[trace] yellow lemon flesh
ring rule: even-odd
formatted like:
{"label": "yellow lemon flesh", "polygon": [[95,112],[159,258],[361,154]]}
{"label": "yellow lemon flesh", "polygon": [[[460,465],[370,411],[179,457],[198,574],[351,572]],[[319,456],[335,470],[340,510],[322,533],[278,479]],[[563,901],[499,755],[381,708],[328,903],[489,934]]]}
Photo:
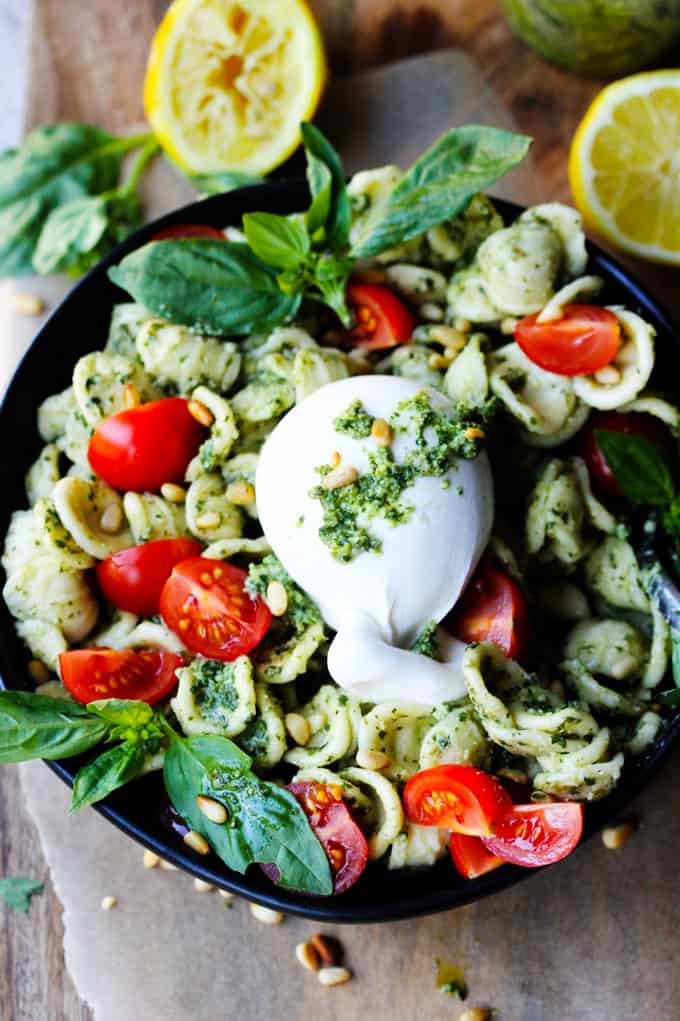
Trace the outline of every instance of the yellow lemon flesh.
{"label": "yellow lemon flesh", "polygon": [[280,164],[299,145],[301,121],[312,118],[327,78],[323,45],[316,22],[303,0],[174,0],[154,37],[149,57],[144,90],[145,112],[165,152],[183,169],[192,173],[231,171],[262,175]]}
{"label": "yellow lemon flesh", "polygon": [[569,179],[575,201],[589,226],[621,249],[645,259],[680,266],[680,70],[667,70],[634,75],[607,86],[596,98],[581,123],[573,140],[569,161]]}

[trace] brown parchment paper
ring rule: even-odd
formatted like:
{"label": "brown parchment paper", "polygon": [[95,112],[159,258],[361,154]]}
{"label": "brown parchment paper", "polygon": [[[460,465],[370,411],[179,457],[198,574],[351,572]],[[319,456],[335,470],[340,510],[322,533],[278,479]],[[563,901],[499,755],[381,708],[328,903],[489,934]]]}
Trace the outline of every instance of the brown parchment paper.
{"label": "brown parchment paper", "polygon": [[[422,991],[415,989],[399,992],[394,980],[408,963],[410,973],[421,963],[427,1019],[455,1017],[456,1003],[433,994],[433,952],[448,955],[449,929],[440,919],[419,927],[407,922],[384,927],[344,927],[341,933],[351,951],[348,962],[360,980],[334,990],[325,990],[294,962],[294,945],[314,932],[312,924],[288,918],[282,926],[268,927],[254,921],[243,901],[229,908],[216,893],[198,894],[186,874],[142,868],[142,849],[89,809],[75,817],[68,815],[69,791],[39,762],[21,766],[22,783],[29,808],[36,821],[58,895],[64,906],[66,962],[80,994],[92,1007],[97,1021],[217,1021],[223,1019],[266,1021],[287,1018],[363,1018],[368,1007],[374,1017],[414,1018]],[[456,50],[427,55],[335,82],[321,113],[321,124],[341,151],[349,171],[390,162],[406,166],[451,125],[475,122],[513,128],[512,120],[470,60]],[[69,287],[67,281],[56,278],[3,282],[0,291],[0,329],[3,341],[0,363],[0,386],[4,386],[14,366],[40,322],[16,315],[9,300],[12,290],[41,294],[52,307]],[[146,185],[150,218],[193,199],[192,190],[159,159]],[[494,194],[530,203],[538,198],[530,161],[497,184]],[[110,913],[100,909],[101,898],[110,894],[119,900]],[[381,953],[370,952],[379,937]]]}

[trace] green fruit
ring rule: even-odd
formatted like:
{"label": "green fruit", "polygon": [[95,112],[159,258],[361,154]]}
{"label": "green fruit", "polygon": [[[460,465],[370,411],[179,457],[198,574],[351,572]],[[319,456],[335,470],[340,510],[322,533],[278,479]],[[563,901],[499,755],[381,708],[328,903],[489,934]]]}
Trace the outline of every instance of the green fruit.
{"label": "green fruit", "polygon": [[594,77],[618,77],[638,71],[655,63],[680,39],[680,0],[502,0],[502,4],[514,32],[549,61],[584,75]]}

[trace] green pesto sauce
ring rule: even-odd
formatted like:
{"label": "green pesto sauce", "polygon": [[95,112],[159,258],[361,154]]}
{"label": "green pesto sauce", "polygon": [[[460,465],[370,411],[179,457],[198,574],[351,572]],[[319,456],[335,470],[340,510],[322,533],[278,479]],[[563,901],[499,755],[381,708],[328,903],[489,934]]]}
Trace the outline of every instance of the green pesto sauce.
{"label": "green pesto sauce", "polygon": [[277,643],[301,636],[311,625],[322,621],[320,611],[314,602],[296,585],[276,556],[270,553],[258,563],[252,562],[249,566],[249,572],[245,587],[250,596],[264,598],[269,584],[273,580],[279,581],[285,588],[288,599],[286,612],[282,617],[274,618],[264,642],[266,645],[268,638],[275,638]]}
{"label": "green pesto sauce", "polygon": [[419,653],[429,658],[438,662],[442,662],[442,655],[436,633],[438,625],[436,620],[429,620],[420,630],[410,650]]}
{"label": "green pesto sauce", "polygon": [[[382,552],[382,542],[370,532],[370,521],[381,519],[394,526],[408,522],[415,509],[403,496],[420,476],[441,477],[454,467],[456,456],[472,460],[479,452],[480,440],[467,438],[465,434],[470,427],[483,426],[492,413],[494,403],[490,401],[481,407],[457,406],[452,416],[432,409],[428,392],[424,390],[399,404],[390,421],[395,431],[408,434],[415,443],[402,463],[397,463],[389,447],[376,447],[368,452],[369,469],[355,482],[332,490],[318,484],[309,494],[321,503],[323,514],[319,535],[335,559],[348,564],[362,552]],[[369,435],[372,420],[359,401],[354,401],[334,423],[336,430],[362,439]],[[331,465],[322,465],[317,470],[322,479],[332,471]]]}
{"label": "green pesto sauce", "polygon": [[195,700],[198,704],[204,717],[214,721],[227,722],[230,713],[236,709],[239,703],[239,698],[234,682],[235,663],[196,658],[192,664],[192,692]]}
{"label": "green pesto sauce", "polygon": [[267,724],[263,719],[258,717],[249,724],[242,733],[238,735],[237,743],[242,750],[248,755],[255,760],[262,758],[266,755],[269,743],[269,738]]}
{"label": "green pesto sauce", "polygon": [[355,400],[350,404],[345,413],[334,419],[334,427],[336,432],[359,439],[370,436],[374,418],[367,413],[363,407],[360,400]]}

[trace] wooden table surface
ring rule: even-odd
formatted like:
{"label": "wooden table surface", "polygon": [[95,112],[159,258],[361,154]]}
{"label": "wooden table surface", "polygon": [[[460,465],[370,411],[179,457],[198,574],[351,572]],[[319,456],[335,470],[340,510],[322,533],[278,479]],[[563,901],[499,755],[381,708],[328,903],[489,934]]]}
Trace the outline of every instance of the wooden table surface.
{"label": "wooden table surface", "polygon": [[[675,755],[655,784],[637,800],[633,810],[642,823],[633,841],[618,853],[606,852],[597,838],[559,868],[490,900],[437,918],[375,929],[362,969],[367,1005],[374,1015],[407,1021],[431,996],[432,976],[409,971],[410,948],[418,946],[419,958],[446,928],[452,946],[459,947],[475,1002],[493,1005],[505,1021],[628,1021],[675,1021],[680,1015],[680,972],[674,959],[680,949],[677,903],[677,878],[680,819],[674,796],[680,780],[680,755]],[[580,80],[545,64],[513,39],[493,0],[316,0],[311,4],[321,19],[335,70],[341,73],[452,45],[463,48],[508,105],[522,130],[535,137],[534,156],[546,186],[546,197],[569,199],[565,168],[569,139],[599,83]],[[161,0],[87,0],[36,0],[28,82],[28,126],[63,118],[84,119],[119,130],[142,117],[141,84],[149,39],[167,4]],[[61,907],[47,880],[45,895],[34,900],[29,917],[0,908],[0,1021],[84,1021],[93,1015],[81,1002],[63,965]],[[35,831],[22,803],[16,772],[11,767],[0,770],[0,875],[49,875]],[[391,1002],[376,997],[369,975],[381,975],[384,956],[396,939],[404,944]],[[652,289],[670,297],[675,277],[647,267],[640,270]],[[459,1006],[451,1000],[450,1017],[456,1018]]]}

